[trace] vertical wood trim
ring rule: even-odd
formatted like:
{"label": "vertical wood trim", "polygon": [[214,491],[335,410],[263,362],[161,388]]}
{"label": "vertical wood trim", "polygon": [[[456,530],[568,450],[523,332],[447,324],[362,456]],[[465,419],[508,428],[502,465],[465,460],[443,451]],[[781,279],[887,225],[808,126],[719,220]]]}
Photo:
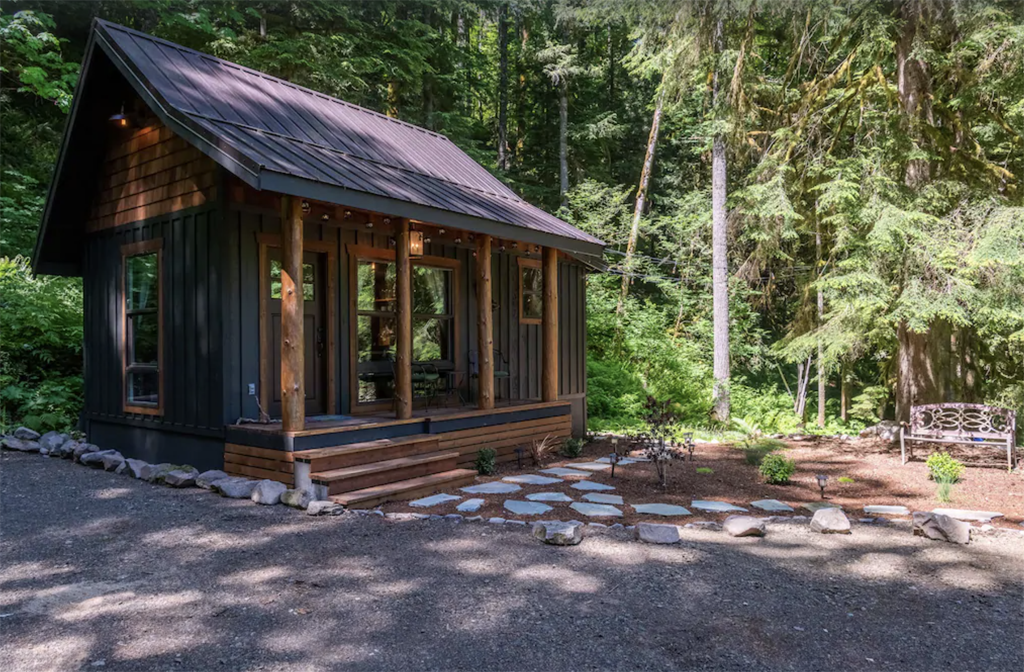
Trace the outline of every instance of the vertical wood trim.
{"label": "vertical wood trim", "polygon": [[543,250],[543,316],[542,401],[555,401],[558,397],[558,381],[559,377],[558,362],[558,258],[556,249],[547,246]]}
{"label": "vertical wood trim", "polygon": [[269,310],[267,297],[269,293],[269,279],[267,271],[268,257],[268,246],[261,241],[258,246],[259,326],[259,388],[258,392],[260,403],[260,422],[269,422],[270,418],[267,410],[270,406],[271,398],[270,389],[271,381],[270,364],[272,360],[270,353],[270,327],[268,323]]}
{"label": "vertical wood trim", "polygon": [[397,301],[396,328],[396,375],[395,386],[396,418],[401,419],[411,418],[413,409],[411,368],[412,356],[412,336],[411,267],[409,251],[410,236],[408,219],[398,219],[396,230],[396,297]]}
{"label": "vertical wood trim", "polygon": [[477,236],[476,242],[477,262],[477,351],[478,373],[478,407],[485,410],[494,408],[493,326],[492,317],[491,237],[483,234]]}
{"label": "vertical wood trim", "polygon": [[302,289],[303,231],[301,200],[293,197],[283,197],[282,202],[282,266],[281,371],[282,427],[285,432],[304,430],[305,410],[304,363],[304,301]]}

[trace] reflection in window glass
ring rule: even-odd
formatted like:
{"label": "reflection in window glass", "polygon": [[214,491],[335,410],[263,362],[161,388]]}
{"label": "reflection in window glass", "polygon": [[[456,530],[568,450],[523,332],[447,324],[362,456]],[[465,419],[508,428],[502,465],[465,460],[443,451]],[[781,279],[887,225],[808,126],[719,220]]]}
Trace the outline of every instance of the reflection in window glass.
{"label": "reflection in window glass", "polygon": [[521,319],[540,320],[543,316],[543,274],[540,268],[524,265],[521,269],[521,286],[522,310]]}
{"label": "reflection in window glass", "polygon": [[[271,299],[281,299],[282,283],[282,265],[281,261],[275,259],[270,261],[271,295]],[[303,276],[303,295],[304,301],[311,301],[315,299],[315,272],[312,264],[302,264]]]}
{"label": "reflection in window glass", "polygon": [[396,271],[395,264],[386,262],[374,261],[360,261],[357,270],[357,310],[361,312],[393,312],[396,295]]}

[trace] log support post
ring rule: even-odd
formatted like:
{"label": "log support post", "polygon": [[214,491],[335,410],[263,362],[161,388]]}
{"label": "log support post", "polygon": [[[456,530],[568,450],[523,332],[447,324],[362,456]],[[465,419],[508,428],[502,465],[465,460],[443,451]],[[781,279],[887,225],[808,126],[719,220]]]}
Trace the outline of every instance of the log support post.
{"label": "log support post", "polygon": [[411,418],[413,413],[412,364],[412,301],[409,223],[407,219],[398,219],[396,229],[396,343],[395,384],[396,418],[401,419]]}
{"label": "log support post", "polygon": [[542,372],[542,400],[546,402],[558,400],[559,371],[558,352],[558,260],[556,248],[544,247],[543,252],[543,349]]}
{"label": "log support post", "polygon": [[494,404],[493,322],[492,318],[491,239],[489,235],[478,235],[476,241],[476,292],[478,321],[477,325],[478,401],[478,408],[482,410],[493,409]]}
{"label": "log support post", "polygon": [[304,356],[304,298],[302,288],[303,228],[301,199],[285,196],[282,201],[281,345],[281,373],[282,427],[285,432],[303,430],[305,418]]}

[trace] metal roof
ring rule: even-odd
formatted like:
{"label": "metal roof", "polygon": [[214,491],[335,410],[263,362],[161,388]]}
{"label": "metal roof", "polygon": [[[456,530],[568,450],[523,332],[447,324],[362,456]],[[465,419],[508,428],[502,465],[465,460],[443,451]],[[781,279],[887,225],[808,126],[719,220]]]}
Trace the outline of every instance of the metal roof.
{"label": "metal roof", "polygon": [[603,242],[523,200],[444,136],[244,67],[107,21],[96,20],[94,37],[159,116],[175,130],[251,186],[356,207],[364,207],[395,215],[549,245],[586,256],[600,255]]}

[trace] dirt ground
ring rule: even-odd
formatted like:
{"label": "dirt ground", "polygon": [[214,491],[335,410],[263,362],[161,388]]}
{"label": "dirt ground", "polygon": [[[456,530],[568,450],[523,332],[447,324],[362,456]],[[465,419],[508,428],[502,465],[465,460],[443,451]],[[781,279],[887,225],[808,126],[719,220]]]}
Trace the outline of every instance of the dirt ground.
{"label": "dirt ground", "polygon": [[[604,521],[631,524],[640,521],[678,523],[723,520],[729,514],[710,514],[691,509],[694,515],[677,518],[637,515],[628,504],[657,502],[689,506],[693,499],[709,499],[725,501],[759,512],[748,504],[759,499],[779,499],[798,510],[791,514],[759,513],[765,515],[811,515],[799,507],[803,503],[822,501],[816,478],[817,473],[830,476],[825,492],[828,502],[841,505],[850,517],[864,517],[864,505],[902,505],[913,511],[929,511],[935,508],[957,508],[1003,512],[1006,517],[993,520],[994,525],[1019,529],[1024,517],[1024,474],[1007,472],[1005,468],[968,466],[962,481],[954,487],[951,504],[938,502],[935,483],[929,480],[923,454],[902,466],[898,447],[876,440],[850,440],[826,439],[788,442],[784,454],[795,461],[797,470],[789,485],[766,485],[755,467],[746,463],[743,451],[730,444],[697,443],[693,461],[675,461],[670,465],[668,488],[661,488],[653,464],[639,463],[616,467],[614,479],[608,471],[596,472],[587,479],[616,487],[607,493],[624,497],[623,518]],[[479,477],[480,483],[522,473],[537,473],[540,469],[593,460],[613,452],[609,438],[587,444],[582,457],[569,460],[555,454],[538,469],[526,454],[522,470],[513,462],[502,464],[494,477]],[[579,501],[584,493],[570,487],[578,478],[568,478],[565,483],[548,486],[526,486],[522,491],[506,495],[481,495],[488,502],[476,515],[491,517],[514,517],[501,507],[505,499],[522,499],[531,492],[562,492]],[[581,519],[580,514],[569,508],[569,503],[544,502],[555,510],[536,518]],[[459,502],[429,508],[429,513],[454,513]],[[385,505],[385,511],[417,511],[402,502]],[[697,468],[710,468],[714,473],[698,473]],[[852,478],[852,483],[839,482],[839,477]]]}
{"label": "dirt ground", "polygon": [[856,526],[850,536],[812,534],[805,524],[769,524],[766,538],[732,538],[724,533],[687,529],[681,544],[655,547],[631,540],[625,533],[592,530],[578,547],[553,547],[538,543],[524,526],[413,520],[401,523],[371,515],[312,518],[290,508],[224,499],[199,489],[171,489],[37,455],[1,453],[0,466],[0,670],[16,672],[80,670],[88,672],[154,671],[503,670],[633,669],[658,670],[1023,670],[1022,630],[1024,542],[1008,535],[984,537],[964,547],[912,537],[908,525]]}

